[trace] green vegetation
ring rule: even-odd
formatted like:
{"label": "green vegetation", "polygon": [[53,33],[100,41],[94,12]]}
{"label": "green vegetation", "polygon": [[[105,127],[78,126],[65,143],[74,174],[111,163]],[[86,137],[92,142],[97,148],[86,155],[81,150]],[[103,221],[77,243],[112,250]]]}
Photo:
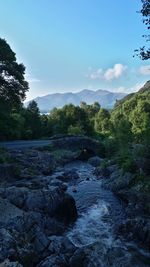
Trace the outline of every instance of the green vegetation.
{"label": "green vegetation", "polygon": [[[140,11],[141,14],[143,19],[143,23],[144,23],[147,29],[149,31],[150,27],[150,0],[141,0],[142,4],[142,7]],[[144,46],[139,49],[135,50],[135,51],[139,57],[143,60],[147,60],[150,59],[150,48]],[[149,42],[150,40],[150,36],[149,32],[147,33],[149,34],[144,34],[143,37],[146,38],[146,42]]]}
{"label": "green vegetation", "polygon": [[12,51],[10,47],[4,39],[0,39],[0,139],[8,139],[21,138],[20,131],[21,133],[22,121],[21,114],[22,102],[25,98],[26,93],[28,90],[28,83],[25,81],[24,76],[25,72],[25,68],[23,64],[18,64],[16,60],[16,54]]}
{"label": "green vegetation", "polygon": [[[38,107],[36,101],[31,101],[26,109],[23,105],[23,101],[28,90],[28,83],[24,80],[25,68],[22,64],[17,64],[15,54],[5,40],[0,39],[0,124],[0,139],[3,140],[29,139],[48,138],[55,135],[85,135],[90,136],[99,140],[104,143],[106,158],[112,158],[117,162],[124,172],[128,171],[133,172],[137,172],[137,166],[136,161],[141,157],[145,159],[149,159],[150,145],[150,82],[147,82],[143,88],[137,93],[128,95],[124,99],[117,101],[115,107],[110,111],[103,108],[96,102],[91,105],[87,105],[85,102],[81,102],[79,107],[72,104],[65,105],[63,108],[54,108],[48,115],[41,115]],[[7,161],[7,153],[2,152],[0,157],[0,161],[3,162]],[[142,155],[135,153],[137,146],[140,146],[140,152]],[[59,153],[55,156],[59,158]]]}

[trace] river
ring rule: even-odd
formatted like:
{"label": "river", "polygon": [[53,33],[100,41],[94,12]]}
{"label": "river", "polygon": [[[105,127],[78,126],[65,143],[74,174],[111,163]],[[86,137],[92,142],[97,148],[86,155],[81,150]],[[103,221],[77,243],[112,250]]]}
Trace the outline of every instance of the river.
{"label": "river", "polygon": [[[98,181],[96,177],[93,174],[93,167],[87,163],[76,161],[65,166],[65,170],[76,170],[79,175],[78,182],[69,185],[68,191],[75,199],[79,216],[75,224],[67,231],[66,235],[75,246],[85,252],[87,259],[87,267],[107,267],[111,266],[116,267],[150,267],[150,256],[149,252],[138,246],[138,245],[134,240],[129,242],[117,233],[118,226],[126,219],[125,207],[118,198],[110,191],[103,189],[102,185],[102,181]],[[76,190],[74,190],[74,185],[77,192],[72,192]]]}

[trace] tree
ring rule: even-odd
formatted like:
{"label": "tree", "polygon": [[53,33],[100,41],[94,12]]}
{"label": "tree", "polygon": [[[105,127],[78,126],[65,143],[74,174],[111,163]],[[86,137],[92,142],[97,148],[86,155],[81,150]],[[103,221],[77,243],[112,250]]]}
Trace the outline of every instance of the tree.
{"label": "tree", "polygon": [[29,89],[28,84],[25,80],[24,76],[25,72],[25,68],[23,64],[18,64],[16,60],[16,56],[8,44],[5,40],[0,38],[0,139],[3,140],[7,139],[20,138],[21,134],[19,125],[23,125],[22,117],[16,114],[21,111],[22,102],[25,98],[26,93]]}
{"label": "tree", "polygon": [[132,131],[135,137],[135,141],[138,142],[140,142],[150,144],[150,104],[149,102],[145,100],[139,99],[139,100],[135,109],[131,112],[130,116],[130,120],[132,124]]}
{"label": "tree", "polygon": [[41,135],[41,123],[40,112],[38,107],[36,101],[35,102],[34,100],[30,102],[25,112],[25,126],[27,138],[34,138],[32,139],[39,138]]}
{"label": "tree", "polygon": [[24,76],[25,72],[25,68],[23,64],[18,64],[16,60],[16,56],[14,52],[13,52],[8,44],[5,40],[0,38],[0,104],[4,106],[7,105],[7,108],[11,109],[12,108],[17,108],[25,98],[26,93],[29,89],[28,84],[25,80]]}
{"label": "tree", "polygon": [[101,108],[97,114],[95,120],[95,128],[96,132],[101,133],[108,133],[110,130],[110,114],[108,110]]}
{"label": "tree", "polygon": [[129,121],[124,114],[118,114],[118,116],[116,116],[114,121],[113,122],[113,133],[115,137],[118,142],[119,145],[125,147],[123,146],[128,146],[128,145],[132,140],[132,133],[131,129],[132,125]]}
{"label": "tree", "polygon": [[92,131],[89,121],[87,113],[84,109],[79,107],[80,106],[75,106],[72,104],[67,104],[69,105],[65,105],[63,108],[59,109],[56,108],[51,111],[49,116],[48,119],[48,128],[51,129],[52,129],[53,134],[65,134],[73,132],[73,131],[77,133],[77,131],[81,133],[89,134],[90,135]]}
{"label": "tree", "polygon": [[40,116],[41,120],[41,133],[42,137],[46,137],[51,136],[51,129],[48,128],[48,116],[45,114],[43,114]]}
{"label": "tree", "polygon": [[[141,0],[142,4],[142,8],[140,12],[142,14],[143,18],[143,22],[146,26],[148,31],[150,30],[150,0]],[[135,50],[136,54],[143,60],[148,60],[150,57],[150,48],[144,46],[139,49]],[[149,42],[150,40],[150,34],[147,34],[142,36],[145,37],[147,42]]]}
{"label": "tree", "polygon": [[94,119],[95,116],[100,109],[101,107],[99,103],[97,102],[95,102],[91,105],[86,104],[86,102],[82,102],[84,101],[80,102],[80,108],[84,110],[88,116],[89,119]]}
{"label": "tree", "polygon": [[68,134],[75,135],[84,135],[85,133],[82,126],[80,125],[72,126],[71,124],[68,128]]}

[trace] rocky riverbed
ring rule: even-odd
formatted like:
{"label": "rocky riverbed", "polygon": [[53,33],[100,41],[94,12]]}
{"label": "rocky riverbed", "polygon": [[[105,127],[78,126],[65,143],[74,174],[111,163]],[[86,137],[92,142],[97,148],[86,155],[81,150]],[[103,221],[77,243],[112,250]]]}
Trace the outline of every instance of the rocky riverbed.
{"label": "rocky riverbed", "polygon": [[118,267],[146,267],[150,266],[150,254],[149,250],[150,232],[150,222],[148,213],[143,209],[144,201],[137,201],[137,196],[135,191],[129,185],[133,178],[131,174],[122,174],[116,165],[110,162],[109,166],[104,168],[103,159],[93,155],[97,153],[97,146],[92,150],[93,144],[86,146],[86,140],[82,147],[80,141],[76,144],[73,150],[66,149],[66,144],[63,140],[63,148],[59,142],[59,149],[55,148],[18,150],[7,152],[8,161],[0,165],[1,174],[0,189],[0,267],[25,267],[29,266],[46,267],[107,267],[111,266]]}

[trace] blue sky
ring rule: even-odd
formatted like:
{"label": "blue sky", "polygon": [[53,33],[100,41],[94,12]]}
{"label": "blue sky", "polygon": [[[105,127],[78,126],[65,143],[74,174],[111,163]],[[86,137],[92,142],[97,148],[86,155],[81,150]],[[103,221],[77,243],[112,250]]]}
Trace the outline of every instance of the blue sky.
{"label": "blue sky", "polygon": [[0,37],[6,39],[16,53],[19,62],[23,62],[26,67],[26,77],[30,85],[30,90],[27,96],[27,99],[55,92],[78,91],[86,88],[95,90],[98,89],[108,89],[112,91],[123,91],[127,92],[136,90],[146,81],[150,79],[150,61],[142,61],[137,58],[133,58],[134,49],[144,45],[145,41],[142,37],[145,31],[141,16],[136,11],[140,9],[141,5],[141,0],[108,0],[110,1],[97,0],[1,0],[0,33]]}

